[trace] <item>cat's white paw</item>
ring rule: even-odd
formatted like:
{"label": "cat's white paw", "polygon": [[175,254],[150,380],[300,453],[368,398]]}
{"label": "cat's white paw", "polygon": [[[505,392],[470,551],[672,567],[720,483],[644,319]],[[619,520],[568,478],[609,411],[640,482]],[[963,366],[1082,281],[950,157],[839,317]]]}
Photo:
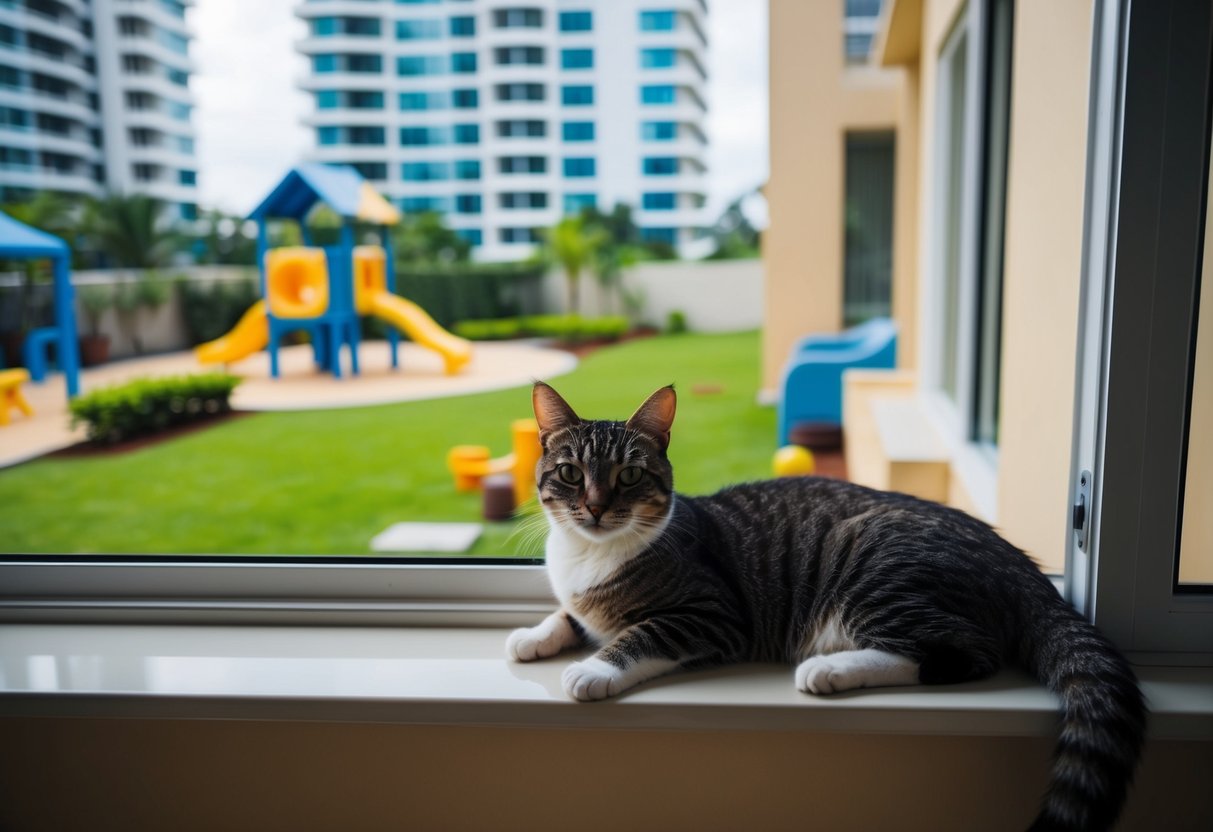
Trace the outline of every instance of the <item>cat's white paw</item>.
{"label": "cat's white paw", "polygon": [[506,648],[507,655],[515,661],[527,662],[556,655],[563,648],[560,634],[542,626],[531,628],[520,628],[515,630],[507,637]]}
{"label": "cat's white paw", "polygon": [[562,676],[563,689],[570,698],[580,701],[591,701],[605,699],[621,691],[624,674],[620,669],[603,660],[592,657],[583,661],[571,664],[565,670]]}
{"label": "cat's white paw", "polygon": [[864,649],[812,656],[798,666],[795,673],[796,688],[802,691],[819,695],[835,693],[859,688],[918,684],[918,663],[902,656],[874,649]]}
{"label": "cat's white paw", "polygon": [[853,673],[848,673],[848,669],[835,662],[827,654],[810,657],[796,668],[795,681],[798,690],[819,695],[837,692],[861,686],[855,683]]}

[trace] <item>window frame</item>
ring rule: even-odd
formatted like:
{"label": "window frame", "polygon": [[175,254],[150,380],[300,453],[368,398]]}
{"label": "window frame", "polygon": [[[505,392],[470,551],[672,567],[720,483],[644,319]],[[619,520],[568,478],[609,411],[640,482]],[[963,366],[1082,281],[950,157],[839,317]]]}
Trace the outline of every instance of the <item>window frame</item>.
{"label": "window frame", "polygon": [[1064,587],[1068,598],[1137,662],[1145,664],[1213,665],[1213,593],[1178,590],[1176,553],[1179,546],[1198,297],[1205,240],[1213,112],[1209,99],[1213,49],[1209,8],[1170,0],[1147,4],[1116,0],[1097,0],[1092,58],[1087,181],[1071,488],[1076,505],[1086,479],[1091,489],[1083,501],[1088,522],[1069,536]]}

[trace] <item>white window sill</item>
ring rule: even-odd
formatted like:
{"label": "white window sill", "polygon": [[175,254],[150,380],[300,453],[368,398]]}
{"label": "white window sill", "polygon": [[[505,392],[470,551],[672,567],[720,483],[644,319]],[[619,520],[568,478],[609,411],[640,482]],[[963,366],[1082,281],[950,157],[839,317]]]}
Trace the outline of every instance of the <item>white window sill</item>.
{"label": "white window sill", "polygon": [[[1055,698],[1022,674],[1008,671],[983,682],[955,686],[867,690],[820,698],[795,691],[790,666],[750,665],[657,679],[613,701],[590,704],[570,703],[561,690],[560,673],[573,656],[521,665],[504,659],[505,629],[316,627],[15,625],[0,625],[0,717],[41,716],[268,720],[667,729],[768,730],[991,736],[1052,736],[1056,730]],[[1149,732],[1156,738],[1213,739],[1213,669],[1139,668],[1152,713]]]}

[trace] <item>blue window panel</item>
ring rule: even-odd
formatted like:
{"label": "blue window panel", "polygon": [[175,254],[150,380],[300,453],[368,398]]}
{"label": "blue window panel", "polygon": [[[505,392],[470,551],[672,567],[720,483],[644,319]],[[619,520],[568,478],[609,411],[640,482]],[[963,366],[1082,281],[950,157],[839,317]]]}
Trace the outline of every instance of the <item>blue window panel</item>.
{"label": "blue window panel", "polygon": [[179,86],[188,86],[189,73],[182,70],[171,68],[166,68],[166,76],[170,82]]}
{"label": "blue window panel", "polygon": [[193,138],[182,136],[174,136],[175,143],[179,151],[186,154],[193,154],[195,150],[195,142]]}
{"label": "blue window panel", "polygon": [[456,144],[479,144],[480,138],[480,128],[478,124],[458,124],[453,126],[453,142]]}
{"label": "blue window panel", "polygon": [[647,121],[642,123],[641,128],[641,138],[645,141],[671,141],[676,139],[678,131],[678,123],[669,121]]}
{"label": "blue window panel", "polygon": [[447,133],[443,128],[435,127],[401,127],[400,132],[400,145],[405,146],[421,146],[442,145],[447,143]]}
{"label": "blue window panel", "polygon": [[676,27],[676,13],[671,10],[661,10],[659,11],[641,11],[639,15],[639,27],[641,31],[674,31]]}
{"label": "blue window panel", "polygon": [[675,210],[677,206],[677,194],[672,192],[647,192],[642,195],[642,205],[643,209],[653,211]]}
{"label": "blue window panel", "polygon": [[333,90],[325,90],[316,92],[316,105],[318,109],[334,109],[342,106],[342,98],[340,92]]}
{"label": "blue window panel", "polygon": [[382,162],[352,162],[347,163],[356,170],[364,179],[376,181],[382,181],[387,179],[387,164]]}
{"label": "blue window panel", "polygon": [[642,172],[644,175],[655,176],[676,175],[679,170],[679,160],[675,157],[645,157],[642,161]]}
{"label": "blue window panel", "polygon": [[565,121],[562,126],[562,137],[565,142],[572,142],[593,141],[595,138],[595,123],[591,121]]}
{"label": "blue window panel", "polygon": [[397,57],[397,74],[403,77],[441,75],[445,70],[445,61],[442,56],[432,55],[414,55]]}
{"label": "blue window panel", "polygon": [[498,233],[499,241],[504,244],[531,244],[540,242],[540,236],[537,230],[533,228],[526,228],[507,227],[499,229]]}
{"label": "blue window panel", "polygon": [[567,157],[563,159],[563,170],[565,178],[581,178],[594,177],[596,174],[596,162],[594,157]]}
{"label": "blue window panel", "polygon": [[196,185],[196,171],[190,170],[178,170],[178,176],[179,184],[184,185]]}
{"label": "blue window panel", "polygon": [[640,232],[641,241],[649,243],[664,243],[672,246],[677,244],[678,236],[678,229],[666,227],[641,227]]}
{"label": "blue window panel", "polygon": [[444,109],[447,105],[446,93],[436,91],[434,92],[401,92],[398,97],[399,109],[403,111],[420,111]]}
{"label": "blue window panel", "polygon": [[353,90],[345,93],[345,106],[354,109],[365,109],[382,110],[384,107],[384,93],[376,91]]}
{"label": "blue window panel", "polygon": [[561,49],[561,62],[562,68],[568,70],[591,69],[594,65],[594,56],[593,49],[587,48],[578,48],[574,49]]}
{"label": "blue window panel", "polygon": [[423,213],[427,212],[444,213],[449,211],[450,203],[448,198],[431,196],[423,197],[405,197],[400,200],[400,209],[406,213]]}
{"label": "blue window panel", "polygon": [[385,145],[385,128],[381,127],[363,126],[352,126],[347,128],[347,143],[354,145]]}
{"label": "blue window panel", "polygon": [[477,89],[454,89],[451,94],[451,98],[452,106],[457,109],[474,109],[478,107],[479,99]]}
{"label": "blue window panel", "polygon": [[594,101],[594,89],[592,85],[564,85],[561,90],[561,102],[566,106],[586,106],[593,105]]}
{"label": "blue window panel", "polygon": [[563,32],[587,32],[593,30],[593,17],[591,11],[564,11],[559,13],[559,29]]}
{"label": "blue window panel", "polygon": [[473,37],[476,33],[476,21],[474,16],[454,16],[449,19],[449,32],[451,37]]}
{"label": "blue window panel", "polygon": [[590,193],[572,193],[564,195],[564,212],[566,215],[579,213],[584,209],[591,209],[597,207],[597,203],[596,194]]}
{"label": "blue window panel", "polygon": [[178,101],[167,100],[166,105],[166,109],[169,115],[176,120],[189,121],[192,111],[192,106]]}
{"label": "blue window panel", "polygon": [[341,143],[341,128],[334,126],[322,126],[317,129],[317,141],[319,145],[335,145]]}
{"label": "blue window panel", "polygon": [[382,60],[380,55],[370,55],[352,54],[344,56],[345,64],[345,71],[352,73],[380,73],[382,70]]}
{"label": "blue window panel", "polygon": [[159,0],[159,5],[171,15],[179,19],[185,20],[185,10],[183,4],[174,0]]}
{"label": "blue window panel", "polygon": [[641,103],[645,105],[671,105],[675,103],[676,99],[676,87],[672,85],[645,85],[641,87],[640,96]]}
{"label": "blue window panel", "polygon": [[483,242],[483,235],[481,229],[467,228],[461,229],[454,229],[454,233],[466,242],[473,246],[481,246]]}
{"label": "blue window panel", "polygon": [[157,29],[156,33],[158,42],[172,51],[182,55],[187,55],[189,39],[166,29]]}
{"label": "blue window panel", "polygon": [[198,211],[196,203],[180,203],[179,208],[180,215],[183,220],[192,221],[196,220],[198,217]]}
{"label": "blue window panel", "polygon": [[458,180],[473,181],[480,180],[481,176],[481,164],[479,160],[456,160],[453,165],[454,178]]}
{"label": "blue window panel", "polygon": [[477,70],[477,54],[473,52],[460,52],[451,54],[450,59],[451,72],[460,74],[475,73]]}
{"label": "blue window panel", "polygon": [[337,71],[338,63],[336,54],[317,54],[312,57],[312,68],[314,74],[332,73]]}
{"label": "blue window panel", "polygon": [[338,19],[334,17],[320,17],[311,21],[311,34],[316,37],[325,37],[337,34],[339,30],[338,25]]}
{"label": "blue window panel", "polygon": [[671,68],[675,66],[677,58],[677,50],[670,48],[645,48],[640,50],[640,65],[642,69],[652,69]]}
{"label": "blue window panel", "polygon": [[450,178],[451,168],[449,164],[444,162],[420,162],[416,163],[404,163],[401,169],[403,181],[444,181]]}
{"label": "blue window panel", "polygon": [[398,40],[433,40],[440,39],[443,35],[441,21],[436,19],[417,19],[413,20],[402,20],[396,21],[395,33]]}
{"label": "blue window panel", "polygon": [[482,211],[482,197],[478,194],[462,194],[455,197],[455,212],[461,214],[480,214]]}

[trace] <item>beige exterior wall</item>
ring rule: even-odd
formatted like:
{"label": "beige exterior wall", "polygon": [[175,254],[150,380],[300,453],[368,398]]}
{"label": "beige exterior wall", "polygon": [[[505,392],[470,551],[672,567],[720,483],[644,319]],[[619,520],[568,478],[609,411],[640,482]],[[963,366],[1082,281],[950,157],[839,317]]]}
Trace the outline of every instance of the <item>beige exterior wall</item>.
{"label": "beige exterior wall", "polygon": [[[767,277],[763,339],[763,389],[778,390],[782,366],[796,338],[812,332],[838,331],[842,325],[844,228],[845,138],[848,131],[896,130],[901,112],[902,71],[845,67],[843,51],[843,3],[796,0],[769,0],[770,64],[770,179],[766,191],[771,221],[762,241]],[[900,245],[906,201],[896,194],[894,224],[895,296],[898,277],[914,259],[902,251],[913,238]],[[903,187],[901,172],[912,166],[903,164],[902,136],[897,135],[897,188]]]}
{"label": "beige exterior wall", "polygon": [[[473,830],[672,830],[772,830],[830,829],[842,832],[1024,829],[1031,821],[1044,788],[1051,737],[963,737],[775,732],[632,731],[266,722],[30,718],[0,720],[1,828],[29,832],[59,830],[142,832],[344,830]],[[1206,742],[1148,742],[1118,831],[1208,829],[1213,822],[1213,759]]]}
{"label": "beige exterior wall", "polygon": [[1045,566],[1059,571],[1063,566],[1067,532],[1080,277],[1081,273],[1089,71],[1093,13],[1091,0],[1027,0],[1016,3],[1004,271],[1001,414],[998,471],[998,523],[1004,534]]}

